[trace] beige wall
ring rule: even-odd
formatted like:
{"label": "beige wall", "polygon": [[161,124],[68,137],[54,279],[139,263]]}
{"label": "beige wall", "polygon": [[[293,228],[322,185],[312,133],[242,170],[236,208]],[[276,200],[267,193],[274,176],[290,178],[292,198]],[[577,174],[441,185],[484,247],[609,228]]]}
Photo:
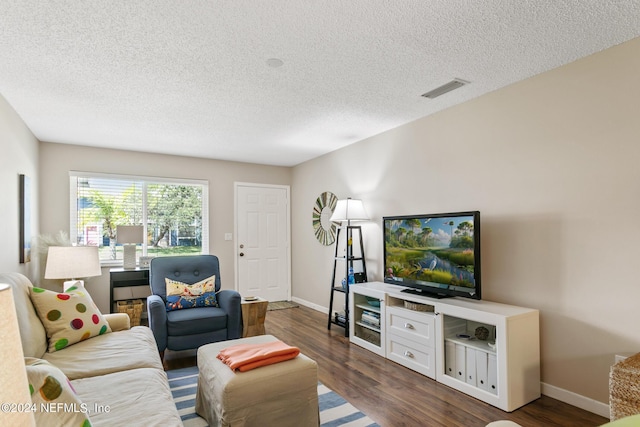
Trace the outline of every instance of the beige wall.
{"label": "beige wall", "polygon": [[[0,271],[19,271],[30,275],[30,268],[18,264],[17,174],[32,174],[34,190],[33,234],[68,230],[68,170],[74,170],[201,179],[210,181],[210,226],[211,252],[220,255],[224,287],[233,287],[233,242],[223,241],[224,232],[233,232],[233,181],[292,185],[292,257],[293,297],[319,309],[328,307],[332,249],[318,244],[311,228],[311,211],[316,197],[324,191],[363,199],[372,221],[364,225],[369,279],[381,279],[381,217],[385,215],[443,212],[477,209],[482,212],[483,298],[541,309],[542,369],[545,393],[569,400],[577,396],[579,405],[593,398],[597,410],[607,401],[607,373],[615,353],[636,352],[640,347],[638,335],[640,289],[637,271],[640,231],[636,216],[640,209],[640,170],[636,165],[639,153],[640,121],[636,118],[640,96],[640,40],[635,40],[311,161],[291,169],[238,163],[51,144],[37,142],[10,106],[0,97],[0,139],[4,153],[0,159],[0,182],[6,202],[0,210],[0,224],[6,244],[0,250]],[[108,273],[87,283],[104,311],[108,297]]]}
{"label": "beige wall", "polygon": [[37,277],[37,260],[34,253],[31,263],[19,264],[19,175],[24,174],[31,178],[31,234],[38,235],[38,142],[22,120],[0,94],[0,186],[3,202],[0,208],[0,233],[3,243],[0,247],[0,272],[19,272],[30,277]]}
{"label": "beige wall", "polygon": [[[60,144],[40,143],[40,154],[43,161],[40,168],[40,180],[41,184],[40,199],[43,207],[41,215],[41,227],[42,233],[54,234],[60,230],[69,231],[69,170],[134,175],[206,180],[209,182],[209,225],[210,253],[217,255],[220,259],[223,288],[233,289],[235,285],[234,260],[234,242],[224,240],[224,233],[234,233],[234,182],[247,182],[284,185],[290,185],[291,168],[183,157],[151,154],[126,151],[92,148]],[[103,268],[103,275],[97,278],[92,278],[87,281],[87,287],[101,310],[107,312],[109,303],[109,279],[108,268]]]}
{"label": "beige wall", "polygon": [[[638,117],[640,94],[640,39],[635,40],[385,133],[293,168],[293,269],[294,297],[328,308],[333,248],[319,245],[311,230],[311,212],[315,198],[323,191],[332,191],[340,198],[362,198],[372,221],[365,226],[369,279],[382,279],[381,217],[388,215],[481,210],[483,299],[536,308],[541,311],[541,342],[543,392],[571,400],[570,392],[608,404],[608,371],[616,353],[640,351],[640,311],[637,306],[640,299],[640,222],[637,218],[640,211],[640,121]],[[591,409],[607,409],[596,402]]]}

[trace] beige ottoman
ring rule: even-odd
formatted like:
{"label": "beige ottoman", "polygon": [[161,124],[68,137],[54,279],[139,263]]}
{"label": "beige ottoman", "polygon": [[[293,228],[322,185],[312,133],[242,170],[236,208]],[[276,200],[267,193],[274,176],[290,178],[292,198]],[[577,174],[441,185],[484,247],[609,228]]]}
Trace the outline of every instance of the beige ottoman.
{"label": "beige ottoman", "polygon": [[234,372],[216,357],[220,350],[233,345],[261,343],[278,340],[270,334],[210,344],[200,347],[197,353],[197,361],[199,372],[195,409],[197,413],[208,421],[210,427],[219,426],[247,427],[252,426],[319,426],[319,417],[317,386],[317,363],[300,353],[295,359],[257,368],[246,372]]}

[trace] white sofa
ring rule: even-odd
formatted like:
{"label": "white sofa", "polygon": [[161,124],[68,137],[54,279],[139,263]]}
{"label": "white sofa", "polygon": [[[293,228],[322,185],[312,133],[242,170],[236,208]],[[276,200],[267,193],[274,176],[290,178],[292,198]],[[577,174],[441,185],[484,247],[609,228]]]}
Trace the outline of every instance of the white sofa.
{"label": "white sofa", "polygon": [[144,326],[129,327],[129,317],[125,314],[104,314],[113,332],[91,338],[52,353],[47,352],[48,343],[45,329],[31,302],[29,288],[33,286],[28,278],[18,273],[0,274],[0,283],[9,284],[13,290],[23,350],[26,357],[43,359],[57,367],[67,376],[81,401],[91,407],[95,405],[109,408],[108,412],[90,413],[92,426],[144,425],[149,426],[183,426],[172,398],[167,378],[158,353],[156,342],[150,329]]}

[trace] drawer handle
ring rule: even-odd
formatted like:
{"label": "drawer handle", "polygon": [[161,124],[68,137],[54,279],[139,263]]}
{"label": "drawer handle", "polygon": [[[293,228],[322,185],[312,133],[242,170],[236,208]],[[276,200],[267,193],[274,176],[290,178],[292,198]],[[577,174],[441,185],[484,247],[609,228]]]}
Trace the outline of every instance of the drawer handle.
{"label": "drawer handle", "polygon": [[404,326],[404,328],[409,329],[414,329],[414,326],[413,325],[409,323],[405,323]]}
{"label": "drawer handle", "polygon": [[405,356],[410,358],[414,358],[413,352],[412,354],[411,352],[407,350],[407,351],[404,352],[404,354]]}

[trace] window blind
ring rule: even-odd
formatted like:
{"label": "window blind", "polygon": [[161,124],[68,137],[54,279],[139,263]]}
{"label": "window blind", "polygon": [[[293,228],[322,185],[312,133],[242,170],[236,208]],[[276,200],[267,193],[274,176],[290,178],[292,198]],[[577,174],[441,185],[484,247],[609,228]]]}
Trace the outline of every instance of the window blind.
{"label": "window blind", "polygon": [[81,172],[70,172],[70,233],[72,241],[80,245],[98,246],[101,261],[118,263],[122,258],[122,249],[116,242],[118,225],[144,225],[146,238],[139,255],[160,256],[208,253],[208,185],[206,181],[102,174],[96,174]]}

